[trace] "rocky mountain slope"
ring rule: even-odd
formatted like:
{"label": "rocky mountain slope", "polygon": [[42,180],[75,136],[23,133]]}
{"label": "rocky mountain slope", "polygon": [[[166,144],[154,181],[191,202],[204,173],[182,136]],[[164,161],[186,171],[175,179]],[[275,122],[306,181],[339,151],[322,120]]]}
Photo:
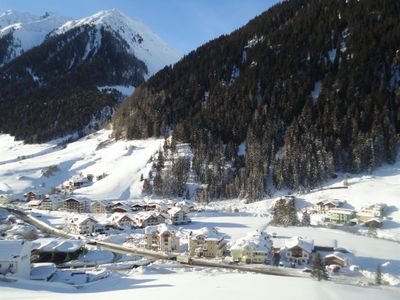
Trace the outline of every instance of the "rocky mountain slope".
{"label": "rocky mountain slope", "polygon": [[98,12],[92,16],[79,20],[68,20],[48,14],[38,17],[8,11],[0,16],[1,31],[0,38],[0,59],[3,63],[0,69],[0,109],[3,113],[0,117],[0,129],[28,142],[42,141],[79,132],[86,132],[105,122],[123,97],[117,87],[124,86],[131,90],[142,83],[152,74],[167,65],[176,62],[181,55],[167,45],[141,22],[133,20],[116,10]]}

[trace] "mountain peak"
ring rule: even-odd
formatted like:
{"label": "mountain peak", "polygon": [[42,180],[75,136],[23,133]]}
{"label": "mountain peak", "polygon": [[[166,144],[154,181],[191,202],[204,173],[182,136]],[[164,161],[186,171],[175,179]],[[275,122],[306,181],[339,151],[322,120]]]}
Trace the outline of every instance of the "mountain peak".
{"label": "mountain peak", "polygon": [[102,28],[113,33],[117,33],[119,37],[126,41],[129,46],[129,51],[146,64],[149,71],[148,76],[152,75],[166,65],[172,64],[178,61],[183,56],[179,52],[168,45],[141,21],[132,18],[128,16],[116,9],[105,10],[100,11],[90,16],[78,20],[68,21],[55,31],[54,34],[62,34],[74,28],[85,26],[92,26],[99,29]]}
{"label": "mountain peak", "polygon": [[1,13],[0,14],[0,29],[7,26],[17,23],[25,23],[32,22],[39,19],[30,13],[26,12],[21,12],[13,10],[6,10],[5,12]]}

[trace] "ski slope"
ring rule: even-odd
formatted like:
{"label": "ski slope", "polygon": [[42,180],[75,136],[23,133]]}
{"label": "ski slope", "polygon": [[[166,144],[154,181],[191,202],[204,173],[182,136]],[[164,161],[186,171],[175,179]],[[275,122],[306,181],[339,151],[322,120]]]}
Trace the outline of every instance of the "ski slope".
{"label": "ski slope", "polygon": [[[27,191],[35,191],[40,194],[48,193],[52,187],[56,187],[73,176],[82,173],[85,177],[88,173],[97,176],[105,173],[109,175],[100,181],[95,181],[91,186],[75,190],[75,195],[88,197],[94,200],[99,199],[132,199],[140,196],[142,185],[140,181],[140,174],[147,175],[150,169],[149,159],[159,148],[164,140],[156,139],[129,141],[110,141],[111,130],[102,130],[65,146],[58,146],[56,141],[44,144],[26,145],[22,142],[16,141],[10,135],[0,135],[0,193],[13,194],[18,198],[22,198]],[[46,177],[42,175],[42,169],[56,164],[59,170],[51,176]]]}

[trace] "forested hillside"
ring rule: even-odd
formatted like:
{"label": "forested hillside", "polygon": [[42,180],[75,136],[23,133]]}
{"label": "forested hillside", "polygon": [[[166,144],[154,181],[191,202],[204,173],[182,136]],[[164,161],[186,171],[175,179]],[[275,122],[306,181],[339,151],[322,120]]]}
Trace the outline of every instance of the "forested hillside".
{"label": "forested hillside", "polygon": [[138,88],[130,98],[123,103],[113,119],[115,137],[128,139],[167,135],[173,130],[173,143],[186,142],[191,144],[194,155],[192,166],[196,179],[204,184],[200,194],[211,199],[240,196],[256,199],[277,189],[295,190],[313,188],[335,175],[337,171],[354,172],[369,171],[383,163],[393,163],[396,158],[396,141],[400,128],[400,2],[396,0],[290,0],[276,5],[235,32],[212,41],[192,52],[173,67],[166,67]]}

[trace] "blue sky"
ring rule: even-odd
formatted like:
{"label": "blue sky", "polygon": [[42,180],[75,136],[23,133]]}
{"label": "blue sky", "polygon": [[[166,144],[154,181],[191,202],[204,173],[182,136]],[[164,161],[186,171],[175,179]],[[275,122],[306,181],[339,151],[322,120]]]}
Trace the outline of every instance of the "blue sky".
{"label": "blue sky", "polygon": [[80,18],[88,16],[100,10],[115,8],[134,18],[141,20],[170,45],[185,54],[209,40],[232,31],[244,25],[251,19],[279,1],[275,0],[0,0],[0,12],[10,9],[29,12],[40,15],[47,10],[67,17]]}

